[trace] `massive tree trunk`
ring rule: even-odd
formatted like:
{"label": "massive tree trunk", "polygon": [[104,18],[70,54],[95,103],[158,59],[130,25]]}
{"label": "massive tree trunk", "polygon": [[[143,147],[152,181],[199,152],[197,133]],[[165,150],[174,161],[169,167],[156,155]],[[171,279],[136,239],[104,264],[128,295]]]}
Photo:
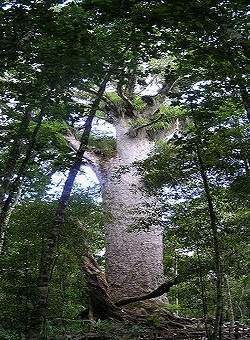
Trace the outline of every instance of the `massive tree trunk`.
{"label": "massive tree trunk", "polygon": [[[159,109],[161,105],[165,100],[166,96],[177,81],[169,77],[157,94],[153,96],[143,96],[145,105],[141,110],[137,111],[131,100],[134,94],[127,93],[119,83],[117,87],[117,93],[121,100],[118,104],[114,102],[105,94],[102,98],[108,119],[113,122],[116,130],[116,155],[110,159],[103,157],[102,153],[97,154],[89,153],[86,158],[99,180],[102,187],[103,201],[106,213],[105,237],[106,243],[106,276],[110,291],[109,292],[111,300],[115,303],[122,301],[135,301],[135,298],[149,296],[158,296],[153,302],[167,302],[166,296],[159,294],[151,294],[164,283],[163,254],[163,231],[157,222],[156,214],[157,200],[146,193],[142,176],[137,171],[134,163],[145,160],[153,149],[154,143],[147,134],[147,128],[160,120]],[[73,149],[78,150],[77,142],[73,136],[66,136]],[[130,122],[138,123],[138,118],[144,118],[145,123],[132,129]],[[168,131],[168,135],[172,132]]]}
{"label": "massive tree trunk", "polygon": [[137,137],[130,137],[128,133],[129,127],[126,118],[120,118],[116,123],[117,153],[112,159],[105,161],[102,165],[104,180],[103,195],[103,199],[107,214],[106,233],[106,270],[107,280],[110,287],[111,296],[115,302],[123,299],[127,297],[142,295],[151,291],[163,283],[164,279],[163,274],[163,252],[162,231],[160,227],[156,225],[151,225],[148,231],[142,230],[138,230],[138,227],[142,227],[141,222],[146,220],[148,216],[146,206],[154,207],[156,203],[153,199],[148,197],[143,189],[144,185],[142,179],[133,165],[134,162],[146,159],[154,144],[148,139],[143,130],[138,131]]}

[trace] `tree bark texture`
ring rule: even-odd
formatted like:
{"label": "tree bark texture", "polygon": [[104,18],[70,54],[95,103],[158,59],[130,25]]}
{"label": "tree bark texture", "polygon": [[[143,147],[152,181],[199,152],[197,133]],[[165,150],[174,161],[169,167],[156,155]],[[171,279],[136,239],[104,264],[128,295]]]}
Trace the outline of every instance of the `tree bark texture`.
{"label": "tree bark texture", "polygon": [[160,227],[156,225],[151,225],[148,231],[142,230],[138,230],[140,220],[146,220],[148,216],[145,205],[155,206],[156,202],[145,194],[143,181],[133,165],[134,161],[140,161],[146,159],[154,144],[145,136],[145,131],[139,131],[137,137],[131,137],[127,134],[129,127],[126,119],[121,118],[116,123],[117,152],[115,157],[110,160],[103,163],[103,174],[104,178],[103,197],[104,205],[107,213],[106,234],[106,273],[112,299],[116,302],[128,298],[143,295],[152,291],[164,282],[163,269],[163,250],[162,231]]}
{"label": "tree bark texture", "polygon": [[88,315],[84,315],[90,319],[106,319],[113,318],[119,320],[123,319],[122,315],[122,311],[114,304],[110,296],[110,291],[109,287],[107,283],[105,274],[103,273],[91,254],[87,253],[83,256],[82,268],[85,275],[88,287],[89,293],[89,309],[87,312]]}

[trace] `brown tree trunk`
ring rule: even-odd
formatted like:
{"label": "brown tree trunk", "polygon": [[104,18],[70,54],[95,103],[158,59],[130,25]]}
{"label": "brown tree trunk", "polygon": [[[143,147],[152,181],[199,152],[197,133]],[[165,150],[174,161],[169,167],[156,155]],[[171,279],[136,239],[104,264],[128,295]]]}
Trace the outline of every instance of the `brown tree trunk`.
{"label": "brown tree trunk", "polygon": [[[156,202],[145,194],[143,181],[133,165],[134,162],[146,159],[153,145],[145,135],[143,130],[139,131],[136,137],[130,137],[128,133],[129,127],[126,118],[121,118],[115,122],[117,142],[117,154],[110,160],[102,163],[104,180],[103,199],[107,214],[106,233],[106,273],[112,299],[116,302],[128,298],[144,295],[154,290],[164,282],[163,263],[163,250],[162,229],[156,224],[152,223],[147,231],[142,230],[141,220],[145,222],[156,206]],[[148,208],[152,209],[149,214]]]}
{"label": "brown tree trunk", "polygon": [[82,164],[84,153],[87,147],[94,117],[99,106],[100,101],[106,87],[109,78],[108,74],[100,86],[96,99],[93,102],[88,116],[86,120],[83,133],[81,139],[79,148],[76,154],[75,160],[70,169],[60,198],[58,203],[54,223],[51,225],[49,234],[43,252],[40,265],[40,273],[39,273],[37,289],[38,290],[37,297],[37,301],[32,314],[30,325],[27,336],[27,339],[39,340],[43,338],[43,328],[47,316],[49,283],[51,279],[54,265],[55,264],[57,248],[59,243],[59,239],[62,226],[64,222],[65,212],[73,186],[76,177]]}
{"label": "brown tree trunk", "polygon": [[106,319],[113,318],[119,320],[123,320],[123,314],[121,310],[114,304],[110,296],[110,291],[105,275],[100,268],[94,259],[93,256],[88,253],[86,253],[83,258],[82,268],[85,275],[89,292],[89,306],[88,315],[85,316],[91,319]]}

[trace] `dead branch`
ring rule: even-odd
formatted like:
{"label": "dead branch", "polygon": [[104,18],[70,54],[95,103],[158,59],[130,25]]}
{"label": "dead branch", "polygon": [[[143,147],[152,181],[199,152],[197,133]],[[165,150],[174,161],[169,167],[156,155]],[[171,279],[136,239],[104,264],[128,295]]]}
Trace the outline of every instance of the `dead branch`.
{"label": "dead branch", "polygon": [[161,296],[169,291],[171,287],[181,282],[179,278],[178,277],[171,281],[168,281],[164,283],[158,287],[153,291],[145,295],[137,297],[133,297],[125,299],[122,300],[116,303],[116,306],[120,307],[128,304],[136,302],[143,301]]}

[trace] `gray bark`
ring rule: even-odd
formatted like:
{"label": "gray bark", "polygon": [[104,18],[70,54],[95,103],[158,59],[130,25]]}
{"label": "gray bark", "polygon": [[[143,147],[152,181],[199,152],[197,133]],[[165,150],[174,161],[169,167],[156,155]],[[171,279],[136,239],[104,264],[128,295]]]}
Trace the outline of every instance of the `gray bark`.
{"label": "gray bark", "polygon": [[[139,226],[139,220],[147,218],[147,212],[144,204],[150,204],[152,208],[156,203],[153,199],[148,197],[143,190],[144,185],[142,179],[133,165],[134,162],[146,159],[154,144],[145,136],[144,130],[140,131],[136,137],[132,138],[127,133],[129,127],[125,119],[121,119],[116,123],[117,143],[117,152],[116,156],[102,164],[104,180],[103,197],[104,204],[107,212],[106,235],[106,274],[111,293],[112,298],[115,302],[127,298],[142,295],[152,291],[164,282],[163,267],[163,252],[162,229],[156,225],[152,225],[148,231],[135,229]],[[125,166],[126,170],[121,174],[117,175]],[[130,231],[133,226],[134,230]],[[158,299],[164,299],[164,297]]]}

